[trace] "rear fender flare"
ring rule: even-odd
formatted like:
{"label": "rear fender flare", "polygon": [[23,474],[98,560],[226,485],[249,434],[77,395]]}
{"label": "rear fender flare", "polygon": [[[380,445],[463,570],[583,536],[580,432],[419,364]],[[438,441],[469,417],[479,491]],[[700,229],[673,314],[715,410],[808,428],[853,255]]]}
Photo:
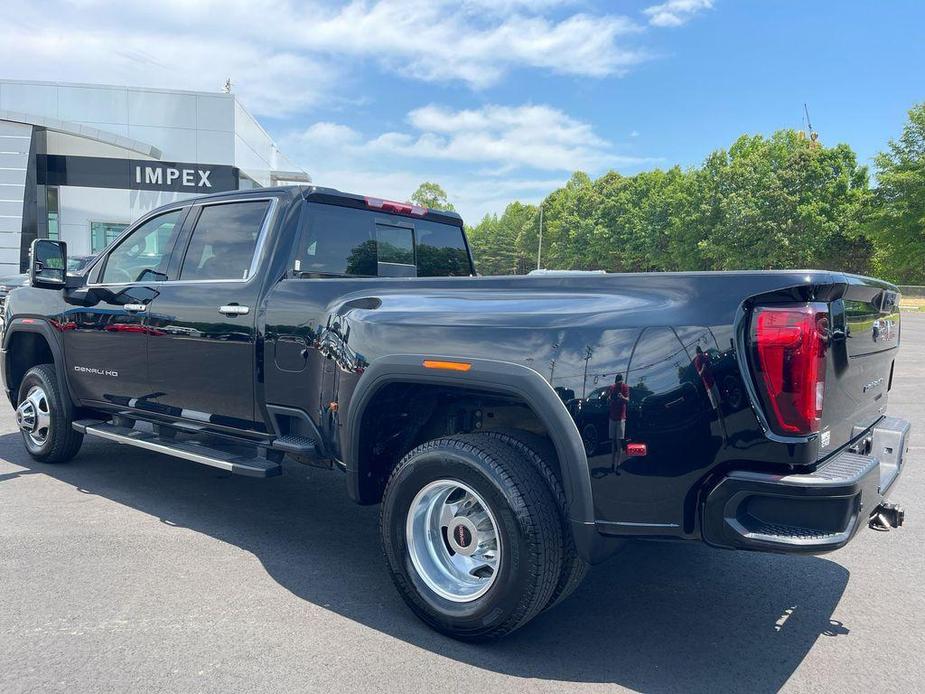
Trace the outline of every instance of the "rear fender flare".
{"label": "rear fender flare", "polygon": [[[557,451],[570,518],[573,524],[593,524],[593,503],[588,463],[580,433],[562,401],[546,380],[538,372],[519,364],[489,360],[417,355],[389,355],[376,359],[366,370],[358,382],[348,405],[344,457],[348,478],[348,489],[352,498],[359,501],[359,459],[360,427],[367,406],[378,391],[387,384],[399,382],[449,385],[517,396],[527,402],[544,424]],[[424,368],[424,358],[466,362],[472,366],[466,372]]]}

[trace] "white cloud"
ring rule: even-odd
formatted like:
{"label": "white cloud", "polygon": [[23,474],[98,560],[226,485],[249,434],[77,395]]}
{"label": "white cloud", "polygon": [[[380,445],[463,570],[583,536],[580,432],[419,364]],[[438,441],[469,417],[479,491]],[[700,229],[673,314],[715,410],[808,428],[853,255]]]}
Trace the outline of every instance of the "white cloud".
{"label": "white cloud", "polygon": [[649,23],[654,26],[661,27],[674,27],[679,26],[687,22],[696,14],[704,10],[711,9],[713,5],[713,0],[668,0],[663,3],[648,7],[643,11],[649,18]]}
{"label": "white cloud", "polygon": [[295,146],[304,151],[348,147],[354,157],[382,156],[471,163],[498,166],[502,172],[523,167],[546,171],[598,170],[609,166],[636,165],[649,160],[617,154],[610,143],[595,134],[591,126],[547,105],[498,106],[488,105],[478,109],[453,110],[434,104],[410,111],[407,118],[415,132],[387,131],[364,141],[356,130],[341,124],[323,122],[314,124],[300,135],[293,137]]}
{"label": "white cloud", "polygon": [[515,200],[527,203],[537,203],[552,191],[564,185],[570,176],[564,174],[559,177],[515,177],[495,178],[468,174],[413,170],[398,168],[383,171],[378,169],[358,168],[351,161],[349,167],[341,168],[315,167],[313,178],[316,185],[336,188],[340,190],[400,201],[407,200],[422,182],[429,180],[438,182],[446,191],[449,199],[461,214],[466,223],[476,224],[487,214],[502,212],[509,203]]}
{"label": "white cloud", "polygon": [[[565,181],[572,170],[634,167],[650,160],[627,156],[585,122],[549,105],[533,104],[453,109],[433,104],[410,110],[405,126],[361,132],[347,114],[353,110],[368,118],[372,108],[357,108],[360,99],[383,100],[378,89],[363,89],[381,73],[444,86],[484,90],[525,71],[589,78],[618,76],[651,57],[646,48],[648,26],[676,26],[711,4],[711,0],[669,0],[630,17],[610,3],[587,0],[311,0],[162,0],[147,4],[110,0],[7,0],[0,29],[0,77],[218,91],[228,76],[238,97],[257,116],[274,118],[269,127],[281,129],[286,121],[329,119],[282,139],[282,149],[307,168],[318,183],[395,197],[407,197],[423,179],[442,183],[470,220],[501,208],[513,197],[533,201]],[[414,97],[416,85],[393,80],[389,86],[410,84],[403,100]],[[304,116],[323,106],[324,116]]]}
{"label": "white cloud", "polygon": [[643,51],[621,42],[622,38],[640,30],[635,23],[621,15],[607,14],[596,16],[578,13],[552,20],[543,14],[552,3],[502,2],[495,4],[491,11],[474,11],[478,4],[443,0],[380,0],[376,2],[352,2],[336,11],[317,11],[303,32],[287,32],[287,37],[306,49],[337,52],[374,60],[386,68],[424,81],[462,81],[474,87],[486,87],[495,84],[510,70],[517,67],[541,68],[555,73],[601,77],[620,73],[647,57]]}
{"label": "white cloud", "polygon": [[596,134],[591,126],[549,106],[529,104],[517,106],[487,105],[477,109],[456,110],[433,104],[410,111],[407,117],[410,131],[390,131],[366,136],[344,124],[320,121],[303,131],[288,135],[281,143],[284,150],[311,172],[316,183],[355,192],[405,200],[425,179],[440,182],[467,221],[475,222],[487,212],[499,212],[513,199],[536,201],[566,182],[571,172],[579,168],[594,173],[610,168],[633,168],[656,160],[622,155],[612,143]]}
{"label": "white cloud", "polygon": [[121,84],[133,86],[219,91],[226,78],[232,77],[235,90],[250,110],[258,114],[284,116],[315,106],[322,97],[330,100],[332,91],[343,78],[340,69],[323,58],[256,41],[242,40],[233,33],[209,31],[191,35],[154,21],[144,21],[139,17],[124,17],[125,26],[114,16],[97,13],[90,19],[64,5],[59,13],[40,5],[26,5],[18,10],[8,10],[16,17],[0,23],[0,64],[3,78]]}
{"label": "white cloud", "polygon": [[319,147],[333,147],[358,144],[361,135],[349,126],[331,122],[317,122],[304,131],[298,138],[303,145]]}
{"label": "white cloud", "polygon": [[169,0],[136,5],[105,0],[59,0],[55,2],[13,0],[4,7],[6,20],[0,26],[0,63],[7,78],[129,83],[135,85],[217,90],[229,75],[249,107],[259,114],[285,115],[306,109],[350,85],[359,63],[370,63],[382,70],[429,82],[462,83],[477,89],[495,85],[513,70],[526,68],[559,74],[592,77],[619,75],[648,57],[645,49],[634,44],[641,27],[629,17],[606,10],[598,13],[576,12],[561,0],[354,0],[338,5],[318,1],[278,0]]}

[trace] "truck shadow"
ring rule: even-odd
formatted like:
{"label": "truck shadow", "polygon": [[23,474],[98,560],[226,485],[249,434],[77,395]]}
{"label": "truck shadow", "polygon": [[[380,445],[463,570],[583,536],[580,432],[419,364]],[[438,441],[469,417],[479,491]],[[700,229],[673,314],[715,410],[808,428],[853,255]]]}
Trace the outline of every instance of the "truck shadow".
{"label": "truck shadow", "polygon": [[486,645],[461,644],[430,631],[411,615],[393,588],[382,560],[377,534],[377,508],[354,506],[346,496],[341,474],[287,463],[283,477],[267,480],[251,480],[151,453],[88,440],[78,458],[66,465],[37,464],[24,453],[18,433],[0,436],[0,456],[28,470],[18,474],[40,473],[160,519],[165,524],[192,529],[251,552],[282,587],[301,598],[401,640],[474,666],[517,677],[561,681],[617,684],[636,690],[656,691],[777,690],[783,686],[819,638],[846,635],[849,629],[831,618],[849,580],[849,571],[833,561],[816,557],[797,557],[716,551],[697,544],[633,544],[608,563],[595,567],[574,597],[505,640]]}

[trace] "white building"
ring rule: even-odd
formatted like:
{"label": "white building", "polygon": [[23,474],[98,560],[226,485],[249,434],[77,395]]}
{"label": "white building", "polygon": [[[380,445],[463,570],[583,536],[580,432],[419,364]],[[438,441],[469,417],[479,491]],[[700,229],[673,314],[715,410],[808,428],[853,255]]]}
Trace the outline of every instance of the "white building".
{"label": "white building", "polygon": [[97,253],[136,217],[167,202],[204,193],[309,181],[309,176],[284,157],[267,133],[231,93],[211,93],[94,85],[0,80],[0,275],[14,274],[25,268],[30,244],[34,238],[57,238],[67,242],[70,256]]}

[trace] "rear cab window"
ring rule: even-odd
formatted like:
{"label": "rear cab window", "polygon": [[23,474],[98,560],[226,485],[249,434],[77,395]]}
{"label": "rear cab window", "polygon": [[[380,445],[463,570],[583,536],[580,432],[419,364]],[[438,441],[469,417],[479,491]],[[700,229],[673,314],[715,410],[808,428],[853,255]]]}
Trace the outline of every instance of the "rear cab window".
{"label": "rear cab window", "polygon": [[461,227],[436,221],[324,203],[309,202],[303,217],[294,269],[303,276],[416,277],[467,276],[474,274]]}
{"label": "rear cab window", "polygon": [[179,278],[183,280],[248,280],[250,272],[259,237],[270,203],[266,200],[244,200],[203,206],[195,225],[183,262]]}

